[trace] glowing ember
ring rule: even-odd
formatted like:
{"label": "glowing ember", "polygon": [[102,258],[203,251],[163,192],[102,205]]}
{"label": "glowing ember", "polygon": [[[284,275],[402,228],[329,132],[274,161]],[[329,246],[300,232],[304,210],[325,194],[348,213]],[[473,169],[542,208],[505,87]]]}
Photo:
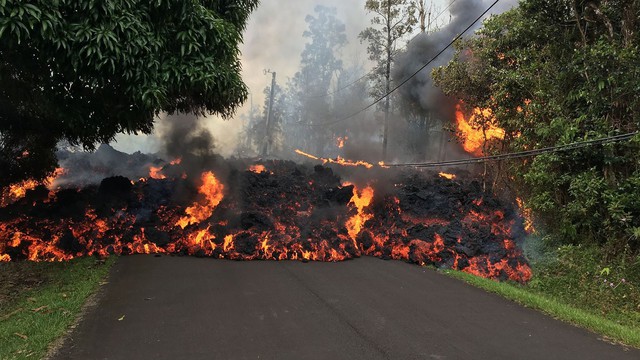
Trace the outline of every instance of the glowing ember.
{"label": "glowing ember", "polygon": [[477,117],[492,118],[492,111],[489,109],[483,109],[475,108],[469,119],[465,118],[465,115],[462,110],[461,104],[456,104],[456,113],[457,131],[461,134],[463,142],[463,147],[465,151],[475,156],[482,156],[484,143],[493,139],[504,139],[505,134],[504,130],[493,125],[483,131],[483,129],[474,127],[474,122]]}
{"label": "glowing ember", "polygon": [[149,177],[153,179],[159,179],[157,180],[166,179],[166,176],[161,173],[162,169],[162,167],[160,167],[150,166],[149,173]]}
{"label": "glowing ember", "polygon": [[443,178],[450,180],[452,180],[456,178],[456,176],[455,174],[451,174],[442,172],[441,171],[438,175]]}
{"label": "glowing ember", "polygon": [[258,164],[254,164],[249,167],[249,169],[251,172],[258,173],[266,172],[267,171],[264,165]]}
{"label": "glowing ember", "polygon": [[347,136],[343,137],[338,137],[336,140],[336,146],[339,148],[344,148],[345,143],[348,138]]}
{"label": "glowing ember", "polygon": [[9,196],[16,200],[24,197],[27,191],[35,188],[40,183],[34,180],[25,180],[25,181],[15,184],[9,186]]}
{"label": "glowing ember", "polygon": [[210,217],[216,207],[222,200],[224,196],[223,193],[224,187],[216,178],[212,172],[204,172],[201,178],[203,184],[199,189],[199,193],[205,196],[206,203],[202,204],[195,202],[192,206],[187,208],[184,212],[189,216],[182,217],[175,225],[184,229],[186,226],[198,223]]}

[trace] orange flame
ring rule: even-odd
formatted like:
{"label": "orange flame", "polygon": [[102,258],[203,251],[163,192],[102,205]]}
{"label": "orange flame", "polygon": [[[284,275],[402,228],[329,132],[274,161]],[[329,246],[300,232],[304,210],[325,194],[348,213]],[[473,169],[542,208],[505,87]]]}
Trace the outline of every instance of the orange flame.
{"label": "orange flame", "polygon": [[441,172],[439,174],[440,177],[450,180],[452,180],[456,178],[456,175],[454,174],[452,174]]}
{"label": "orange flame", "polygon": [[165,175],[161,173],[163,168],[161,166],[157,167],[153,166],[150,166],[149,172],[149,176],[150,178],[159,180],[166,179],[166,177]]}
{"label": "orange flame", "polygon": [[249,168],[250,171],[256,173],[261,173],[267,171],[264,165],[258,164],[253,164],[255,165],[251,165]]}
{"label": "orange flame", "polygon": [[9,195],[15,199],[23,198],[28,190],[33,190],[40,183],[34,180],[26,180],[19,183],[10,185],[9,188]]}
{"label": "orange flame", "polygon": [[356,247],[358,247],[356,239],[366,222],[373,217],[373,215],[364,211],[364,208],[369,206],[374,196],[374,189],[370,186],[365,187],[362,191],[358,191],[357,187],[354,186],[353,191],[353,195],[349,204],[352,204],[357,210],[357,214],[354,215],[347,221],[346,226],[349,236],[353,240]]}
{"label": "orange flame", "polygon": [[189,216],[182,217],[175,225],[184,229],[186,226],[200,222],[210,217],[216,207],[222,200],[224,196],[223,193],[224,187],[216,178],[212,172],[209,171],[202,174],[201,179],[203,184],[199,189],[199,193],[204,195],[206,200],[206,204],[195,203],[184,211]]}
{"label": "orange flame", "polygon": [[338,137],[336,140],[336,146],[341,149],[344,148],[345,143],[348,138],[347,136],[343,137]]}
{"label": "orange flame", "polygon": [[516,200],[520,213],[524,220],[524,227],[527,234],[533,234],[536,230],[534,226],[532,210],[528,208],[522,199],[518,197]]}
{"label": "orange flame", "polygon": [[[166,179],[167,178],[162,172],[164,168],[164,166],[150,166],[149,171],[149,178],[155,179],[158,180]],[[175,166],[181,164],[182,160],[183,159],[179,157],[169,162],[169,165]]]}
{"label": "orange flame", "polygon": [[497,126],[492,125],[488,128],[484,130],[478,128],[473,125],[477,117],[481,116],[485,118],[492,118],[493,116],[491,109],[485,109],[475,108],[469,118],[465,118],[465,115],[462,110],[461,104],[460,103],[456,105],[456,115],[457,129],[462,136],[463,144],[462,144],[465,151],[475,156],[482,156],[485,142],[494,139],[504,139],[505,135],[505,131]]}

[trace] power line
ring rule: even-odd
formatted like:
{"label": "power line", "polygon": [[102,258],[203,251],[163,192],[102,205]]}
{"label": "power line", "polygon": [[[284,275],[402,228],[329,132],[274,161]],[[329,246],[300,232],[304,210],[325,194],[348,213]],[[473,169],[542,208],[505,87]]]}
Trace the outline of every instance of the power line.
{"label": "power line", "polygon": [[454,166],[481,163],[492,161],[497,161],[522,158],[535,156],[548,153],[553,153],[578,149],[590,146],[601,145],[629,140],[640,133],[639,131],[630,133],[602,138],[583,141],[569,144],[524,151],[520,152],[497,155],[466,159],[453,160],[438,162],[416,163],[384,164],[385,166],[392,167],[412,167],[423,168],[447,166]]}
{"label": "power line", "polygon": [[401,82],[388,92],[377,99],[375,101],[364,108],[348,116],[331,121],[319,124],[308,124],[303,126],[318,127],[332,125],[350,119],[374,106],[386,98],[413,78],[434,61],[465,34],[469,30],[495,6],[500,0],[495,0],[489,7],[468,26],[441,50],[430,60],[411,75]]}
{"label": "power line", "polygon": [[[325,97],[334,95],[352,86],[366,78],[374,72],[375,68],[359,78],[331,92],[321,95],[316,96],[302,97],[307,100],[323,98]],[[446,8],[436,15],[434,21],[438,20],[440,16],[452,6],[457,0],[452,0]],[[407,45],[412,41],[422,34],[422,32],[417,34],[408,41]],[[402,47],[406,49],[406,46]]]}

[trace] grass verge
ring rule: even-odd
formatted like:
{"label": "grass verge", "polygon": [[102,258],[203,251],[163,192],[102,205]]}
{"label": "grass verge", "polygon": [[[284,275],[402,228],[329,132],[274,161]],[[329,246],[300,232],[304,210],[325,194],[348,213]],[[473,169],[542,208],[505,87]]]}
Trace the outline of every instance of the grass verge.
{"label": "grass verge", "polygon": [[524,286],[508,283],[503,283],[479,277],[459,271],[445,270],[444,273],[490,292],[495,293],[518,303],[524,306],[538,310],[560,320],[565,321],[601,334],[610,340],[634,347],[640,348],[640,324],[636,326],[618,323],[591,312],[567,304],[545,295],[533,291]]}
{"label": "grass verge", "polygon": [[[105,278],[111,265],[115,262],[115,256],[103,262],[92,258],[80,258],[61,263],[30,263],[26,262],[0,263],[0,272],[5,273],[3,281],[9,287],[19,281],[16,277],[22,276],[26,273],[40,279],[28,288],[14,288],[11,294],[5,294],[0,305],[0,359],[41,359],[46,353],[51,342],[63,335],[76,318],[89,296],[94,293]],[[15,279],[6,279],[12,275]]]}

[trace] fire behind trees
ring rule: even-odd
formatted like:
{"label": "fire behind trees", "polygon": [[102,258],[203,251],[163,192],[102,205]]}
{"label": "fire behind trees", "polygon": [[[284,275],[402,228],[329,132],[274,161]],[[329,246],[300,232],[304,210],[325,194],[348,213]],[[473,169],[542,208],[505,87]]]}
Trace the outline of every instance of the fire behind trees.
{"label": "fire behind trees", "polygon": [[[503,130],[502,139],[486,145],[491,153],[512,153],[637,132],[640,128],[640,99],[637,95],[637,80],[640,76],[640,1],[616,1],[526,0],[520,2],[518,7],[489,19],[475,36],[459,43],[452,62],[434,72],[435,83],[447,94],[464,101],[465,107],[491,109],[494,116],[476,116],[473,122],[477,128],[489,131],[496,126]],[[498,183],[515,190],[532,209],[552,244],[585,244],[604,248],[608,254],[628,256],[635,263],[640,249],[640,194],[637,190],[640,183],[640,138],[636,136],[631,141],[539,156],[529,159],[497,163],[492,170]]]}
{"label": "fire behind trees", "polygon": [[209,170],[187,175],[189,158],[149,169],[153,176],[132,181],[121,176],[106,178],[98,186],[52,190],[40,187],[27,191],[24,197],[0,209],[0,257],[6,261],[24,259],[39,261],[67,260],[77,256],[146,253],[189,255],[242,260],[303,260],[338,261],[366,255],[389,259],[400,259],[418,264],[457,269],[491,278],[526,282],[532,274],[518,245],[524,235],[523,223],[513,205],[504,203],[484,192],[477,182],[434,173],[396,172],[389,169],[370,170],[348,168],[353,184],[342,180],[330,168],[319,165],[312,167],[281,161],[272,161],[254,164],[218,160]]}

